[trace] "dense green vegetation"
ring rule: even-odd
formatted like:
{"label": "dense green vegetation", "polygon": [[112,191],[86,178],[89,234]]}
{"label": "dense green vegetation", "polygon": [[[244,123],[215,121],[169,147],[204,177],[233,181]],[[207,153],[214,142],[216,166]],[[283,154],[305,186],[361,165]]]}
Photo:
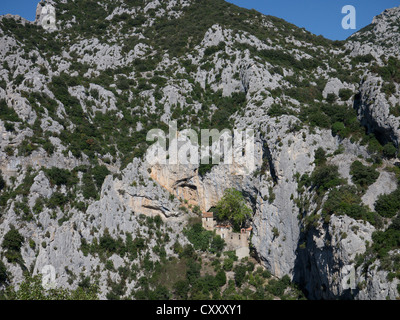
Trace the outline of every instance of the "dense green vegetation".
{"label": "dense green vegetation", "polygon": [[18,116],[14,109],[11,107],[9,107],[4,99],[0,99],[0,119],[4,121],[20,122],[21,120]]}
{"label": "dense green vegetation", "polygon": [[274,65],[279,65],[285,67],[289,67],[298,70],[311,69],[316,68],[322,64],[316,59],[309,59],[305,58],[298,60],[291,55],[281,50],[275,50],[271,49],[271,50],[264,49],[257,52],[260,57]]}
{"label": "dense green vegetation", "polygon": [[395,158],[398,152],[397,148],[396,148],[392,142],[389,142],[385,144],[382,151],[383,151],[383,155],[388,158]]}
{"label": "dense green vegetation", "polygon": [[338,167],[335,165],[319,165],[313,172],[310,178],[311,185],[316,189],[318,193],[323,193],[328,190],[339,185],[343,182],[338,172]]}
{"label": "dense green vegetation", "polygon": [[366,188],[377,180],[379,176],[379,172],[378,172],[372,167],[367,166],[363,165],[360,161],[357,161],[353,162],[350,168],[350,173],[352,176],[352,180],[356,185],[360,185],[362,188]]}
{"label": "dense green vegetation", "polygon": [[[322,217],[327,223],[331,215],[346,215],[354,219],[367,221],[379,228],[382,227],[382,219],[385,215],[381,211],[371,212],[369,208],[363,204],[361,198],[369,185],[376,181],[379,175],[375,168],[363,165],[360,161],[354,161],[351,166],[350,171],[352,179],[356,186],[349,186],[346,180],[341,177],[338,171],[338,167],[327,163],[327,156],[325,150],[318,148],[315,153],[315,161],[316,167],[310,176],[306,174],[302,176],[298,176],[298,191],[304,193],[304,187],[313,188],[317,191],[312,201],[317,204],[317,209],[312,213],[306,217],[302,216],[307,226],[312,223],[316,223],[320,217],[317,213],[320,208],[322,208]],[[301,198],[296,201],[300,211],[308,208],[308,202]],[[327,193],[327,199],[322,205],[322,200]]]}
{"label": "dense green vegetation", "polygon": [[[20,42],[24,45],[24,49],[28,52],[35,49],[49,55],[56,54],[60,54],[62,53],[60,42],[57,40],[49,33],[42,32],[43,28],[37,25],[33,24],[28,24],[24,25],[18,22],[13,19],[2,19],[1,24],[2,30],[4,30],[5,34],[16,38],[16,40]],[[16,84],[24,79],[15,79],[17,80]]]}
{"label": "dense green vegetation", "polygon": [[395,191],[389,194],[384,194],[380,195],[375,203],[375,211],[384,217],[391,218],[395,216],[400,210],[400,188],[398,187]]}
{"label": "dense green vegetation", "polygon": [[372,68],[372,71],[376,73],[383,78],[383,80],[390,82],[393,82],[400,83],[400,60],[399,60],[392,56],[390,56],[387,60],[385,65],[381,67],[375,64]]}
{"label": "dense green vegetation", "polygon": [[314,162],[316,165],[317,166],[321,166],[325,164],[327,159],[326,158],[326,151],[321,147],[320,147],[315,151],[314,158],[315,158]]}
{"label": "dense green vegetation", "polygon": [[[140,290],[135,292],[134,296],[138,299],[227,299],[272,299],[274,295],[286,299],[303,297],[299,290],[285,278],[281,280],[270,280],[271,274],[261,268],[254,270],[254,263],[244,260],[239,262],[234,252],[226,252],[220,258],[220,250],[215,251],[211,243],[208,248],[209,255],[205,262],[197,253],[196,246],[201,251],[207,248],[208,240],[202,241],[207,238],[205,230],[196,222],[187,231],[189,240],[194,244],[183,247],[176,243],[174,247],[175,252],[179,254],[179,260],[171,259],[161,268],[155,267],[153,275],[147,283],[142,277],[139,281],[145,285]],[[165,273],[171,272],[180,275],[172,285],[167,282],[155,282],[159,285],[151,290],[149,285],[156,279],[170,279],[172,275],[168,277]],[[234,270],[234,278],[229,280],[225,272]],[[249,289],[249,285],[256,288],[255,292]],[[171,269],[171,264],[175,264],[175,268]],[[207,270],[203,276],[203,270]],[[286,291],[287,287],[291,290]]]}
{"label": "dense green vegetation", "polygon": [[383,258],[387,256],[389,251],[400,247],[400,216],[393,219],[391,224],[390,224],[389,228],[384,231],[376,231],[373,235],[373,243],[372,247],[377,253],[379,258]]}
{"label": "dense green vegetation", "polygon": [[[4,264],[0,259],[0,287],[7,285],[9,281],[9,274]],[[0,300],[1,298],[1,292],[0,294]]]}
{"label": "dense green vegetation", "polygon": [[[222,0],[206,0],[204,1],[196,1],[194,5],[183,8],[184,15],[175,20],[170,20],[165,17],[160,19],[153,28],[147,28],[145,35],[154,40],[153,44],[157,47],[167,50],[173,56],[183,54],[185,51],[193,49],[202,40],[205,33],[211,26],[217,23],[225,27],[229,27],[235,30],[242,30],[253,34],[262,40],[273,37],[272,33],[264,31],[263,20],[272,21],[279,28],[279,32],[283,37],[289,34],[293,35],[297,39],[311,42],[316,45],[333,45],[340,46],[341,42],[333,42],[322,37],[318,37],[278,18],[270,16],[266,17],[254,10],[243,9]],[[290,62],[294,62],[292,57],[285,57]],[[187,46],[189,37],[191,40],[188,47]],[[186,28],[179,28],[182,24]],[[253,23],[247,23],[250,19]]]}
{"label": "dense green vegetation", "polygon": [[[212,232],[204,230],[196,220],[190,221],[188,226],[184,232],[191,243],[182,246],[177,240],[172,246],[174,253],[178,256],[167,258],[165,249],[169,244],[171,231],[158,215],[153,218],[140,215],[139,222],[142,227],[141,235],[134,236],[129,233],[125,233],[125,240],[118,236],[112,236],[106,231],[103,235],[89,243],[83,237],[81,249],[85,255],[91,254],[99,257],[109,271],[118,273],[121,278],[119,282],[109,281],[110,290],[107,294],[108,299],[120,299],[124,296],[140,300],[179,299],[271,299],[278,297],[285,299],[296,299],[304,297],[295,285],[291,283],[287,276],[280,279],[271,279],[271,273],[261,267],[255,268],[255,263],[246,258],[240,262],[233,251],[223,252],[224,241]],[[110,258],[114,253],[123,258],[127,258],[128,263],[116,269]],[[131,292],[127,292],[126,283],[133,280],[137,282],[136,286]],[[149,235],[157,242],[153,248],[150,244]],[[228,277],[227,271],[233,271],[233,278]]]}
{"label": "dense green vegetation", "polygon": [[6,187],[6,183],[2,175],[1,169],[0,171],[0,192]]}
{"label": "dense green vegetation", "polygon": [[351,89],[340,89],[339,92],[339,98],[340,96],[341,100],[346,101],[350,99],[353,95],[353,93]]}
{"label": "dense green vegetation", "polygon": [[226,189],[222,198],[218,203],[215,208],[215,212],[217,220],[222,221],[229,221],[232,225],[234,231],[240,231],[240,228],[243,227],[247,219],[251,218],[252,214],[252,210],[248,207],[244,198],[241,192],[237,190],[233,189]]}
{"label": "dense green vegetation", "polygon": [[21,234],[17,231],[13,225],[10,229],[5,235],[1,246],[4,251],[3,252],[4,255],[10,263],[18,263],[22,264],[23,260],[21,254],[21,247],[25,240]]}
{"label": "dense green vegetation", "polygon": [[357,118],[357,115],[355,110],[344,105],[331,105],[320,103],[312,103],[310,106],[303,107],[299,115],[299,119],[307,123],[312,127],[317,127],[331,129],[334,136],[337,135],[342,138],[351,138],[355,141],[360,141],[362,138],[365,139],[365,129],[360,124]]}
{"label": "dense green vegetation", "polygon": [[78,288],[74,290],[70,290],[61,288],[45,289],[42,284],[41,275],[31,276],[29,274],[25,274],[25,280],[19,285],[18,289],[13,286],[8,286],[4,292],[0,293],[0,298],[7,300],[98,300],[98,286],[90,284],[86,287],[78,286]]}
{"label": "dense green vegetation", "polygon": [[59,186],[64,185],[68,186],[66,187],[71,187],[77,183],[78,181],[77,177],[73,175],[73,173],[67,169],[61,169],[54,167],[53,167],[49,169],[44,169],[44,170],[48,177],[51,184]]}
{"label": "dense green vegetation", "polygon": [[372,224],[376,224],[376,219],[379,219],[376,214],[371,212],[365,205],[362,205],[361,197],[359,193],[355,187],[345,185],[337,189],[332,190],[329,194],[328,198],[324,204],[323,209],[323,214],[328,216],[333,214],[338,215],[346,215],[354,219],[359,220],[364,220],[369,222]]}
{"label": "dense green vegetation", "polygon": [[225,245],[224,240],[220,236],[216,235],[211,231],[207,231],[202,227],[201,223],[195,223],[186,230],[185,234],[190,242],[192,243],[195,250],[208,251],[216,254],[221,253]]}

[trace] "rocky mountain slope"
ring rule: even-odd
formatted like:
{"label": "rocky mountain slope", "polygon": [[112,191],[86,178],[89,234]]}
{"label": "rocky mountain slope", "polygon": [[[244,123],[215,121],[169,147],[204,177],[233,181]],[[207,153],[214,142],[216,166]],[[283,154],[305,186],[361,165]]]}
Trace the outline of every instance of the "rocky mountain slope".
{"label": "rocky mountain slope", "polygon": [[[173,287],[158,291],[154,289],[179,268],[204,277],[206,261],[214,261],[214,273],[218,272],[219,255],[197,251],[201,272],[189,262],[187,229],[200,212],[209,210],[217,204],[228,187],[240,190],[253,211],[251,247],[253,257],[274,277],[292,280],[310,299],[397,299],[400,295],[399,170],[397,160],[400,132],[400,66],[398,29],[400,18],[400,7],[386,10],[367,27],[342,42],[324,39],[277,18],[236,7],[221,0],[153,0],[85,1],[48,0],[56,9],[56,30],[44,30],[41,25],[40,3],[36,23],[8,15],[0,18],[0,241],[2,245],[2,286],[21,283],[25,270],[37,275],[47,264],[55,267],[58,285],[68,288],[85,287],[88,281],[99,283],[99,298],[144,298],[152,289],[161,297],[185,298],[177,288],[178,276]],[[212,129],[254,128],[256,135],[255,171],[248,175],[241,175],[236,165],[152,166],[143,160],[149,144],[146,140],[148,130],[158,128],[167,131],[170,120],[177,120],[179,128]],[[232,294],[264,298],[263,288],[248,270],[249,292],[229,283],[221,289],[222,297],[233,298]],[[191,298],[210,298],[208,288],[193,292]]]}

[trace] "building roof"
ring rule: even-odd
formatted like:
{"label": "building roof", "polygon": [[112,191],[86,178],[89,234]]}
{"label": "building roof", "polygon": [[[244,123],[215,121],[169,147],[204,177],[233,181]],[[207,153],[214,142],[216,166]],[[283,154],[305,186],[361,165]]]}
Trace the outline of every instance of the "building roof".
{"label": "building roof", "polygon": [[229,224],[227,225],[216,225],[215,228],[224,228],[229,229],[233,227]]}
{"label": "building roof", "polygon": [[211,212],[203,212],[202,217],[205,218],[213,218],[213,213]]}

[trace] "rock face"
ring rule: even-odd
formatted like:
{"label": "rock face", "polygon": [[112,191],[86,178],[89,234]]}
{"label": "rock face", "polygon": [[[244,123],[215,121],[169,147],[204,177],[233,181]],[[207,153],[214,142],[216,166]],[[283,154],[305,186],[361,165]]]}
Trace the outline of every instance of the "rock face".
{"label": "rock face", "polygon": [[366,249],[365,245],[366,241],[371,242],[371,235],[375,228],[370,225],[358,222],[346,217],[332,217],[328,228],[320,226],[315,230],[307,235],[306,242],[312,245],[300,250],[294,273],[299,282],[303,284],[311,299],[350,299],[355,297],[362,300],[375,300],[395,299],[398,295],[396,286],[397,282],[387,282],[388,272],[380,269],[379,263],[374,263],[370,270],[366,273],[362,266],[358,267],[353,263],[358,255],[363,254]]}
{"label": "rock face", "polygon": [[[198,205],[202,211],[206,211],[215,206],[222,197],[225,189],[231,188],[247,190],[252,195],[251,189],[254,182],[252,175],[244,174],[240,164],[234,162],[232,165],[222,164],[216,166],[204,177],[199,176],[198,171],[198,165],[191,166],[183,165],[156,165],[151,168],[151,177],[170,193],[175,195],[188,201],[188,204]],[[256,154],[256,163],[261,166],[262,157],[260,142],[255,146],[259,148]]]}
{"label": "rock face", "polygon": [[[9,230],[15,227],[25,240],[20,249],[22,263],[10,262],[2,252],[0,258],[11,276],[10,283],[19,285],[25,270],[37,275],[48,265],[55,267],[59,286],[74,288],[88,276],[98,281],[102,300],[120,284],[125,284],[124,298],[150,278],[148,271],[163,259],[174,262],[189,241],[184,231],[186,226],[199,218],[196,213],[214,208],[228,187],[240,190],[252,212],[251,254],[276,277],[287,276],[299,285],[310,299],[398,299],[399,271],[390,268],[390,262],[398,260],[399,248],[391,248],[387,259],[379,259],[373,247],[375,234],[390,229],[395,218],[386,216],[372,225],[364,216],[358,219],[336,212],[324,216],[324,206],[332,193],[342,186],[349,186],[359,198],[358,208],[375,215],[375,204],[381,195],[390,194],[398,189],[398,175],[394,159],[386,156],[382,150],[387,142],[399,146],[400,131],[399,78],[400,62],[387,74],[380,72],[388,63],[390,55],[398,58],[400,7],[386,10],[370,24],[341,44],[316,37],[281,20],[238,8],[223,1],[150,0],[142,1],[92,1],[83,9],[91,13],[83,15],[77,2],[56,0],[38,3],[35,24],[9,15],[0,18],[0,207],[0,246]],[[151,129],[164,129],[173,120],[178,120],[179,130],[193,128],[196,133],[202,129],[254,129],[253,169],[247,170],[249,163],[234,160],[232,164],[220,164],[209,167],[197,164],[159,164],[146,161],[151,142],[145,139]],[[350,166],[357,160],[379,172],[379,177],[368,186],[357,186]],[[323,166],[337,168],[336,183],[321,191],[314,175]],[[233,146],[234,151],[245,154],[243,146]],[[194,25],[193,17],[202,18],[204,23]],[[344,199],[343,207],[353,205],[352,200]],[[121,253],[118,246],[131,250],[130,254]],[[213,10],[221,13],[207,20]]]}
{"label": "rock face", "polygon": [[374,204],[378,198],[382,194],[389,194],[396,190],[397,185],[396,183],[396,179],[394,175],[385,171],[380,173],[379,177],[376,182],[371,185],[368,190],[362,198],[363,202],[372,210],[374,210]]}
{"label": "rock face", "polygon": [[351,54],[355,56],[371,54],[378,59],[382,54],[399,56],[399,52],[394,46],[399,43],[399,39],[398,30],[399,30],[398,17],[400,11],[400,7],[389,8],[385,10],[381,14],[374,17],[371,24],[365,28],[351,36],[349,39],[348,45],[352,50]]}
{"label": "rock face", "polygon": [[[347,217],[332,217],[328,228],[319,225],[313,232],[308,232],[306,236],[307,247],[299,250],[298,260],[296,264],[295,275],[304,286],[309,293],[311,298],[321,299],[349,298],[360,289],[355,287],[355,283],[359,283],[362,276],[358,273],[362,270],[355,270],[353,262],[357,254],[362,254],[365,250],[365,241],[371,241],[370,235],[374,231],[371,225],[365,225]],[[351,284],[346,283],[350,278]],[[354,278],[350,277],[354,274]],[[352,294],[349,292],[353,290]]]}
{"label": "rock face", "polygon": [[339,79],[335,78],[333,78],[327,83],[325,88],[322,94],[324,98],[327,98],[328,94],[335,94],[337,97],[339,94],[339,90],[345,87]]}
{"label": "rock face", "polygon": [[42,26],[45,30],[49,31],[53,31],[57,30],[56,21],[56,13],[55,8],[53,5],[52,1],[40,1],[37,6],[36,13],[35,23],[40,26]]}
{"label": "rock face", "polygon": [[[85,213],[79,212],[73,212],[70,219],[60,226],[49,217],[51,212],[47,209],[40,214],[37,221],[41,228],[33,228],[32,223],[20,229],[20,234],[37,244],[35,250],[28,246],[22,250],[22,255],[26,268],[32,268],[34,274],[41,273],[45,266],[50,265],[55,269],[57,277],[57,285],[63,287],[70,287],[69,281],[70,275],[89,274],[96,270],[101,263],[98,257],[85,255],[81,249],[82,239],[86,239],[90,244],[94,238],[93,230],[101,230],[101,234],[108,233],[114,236],[122,234],[132,234],[134,238],[141,234],[146,234],[150,230],[138,222],[140,213],[149,216],[161,215],[169,227],[169,244],[165,247],[168,255],[173,256],[173,251],[170,247],[178,240],[185,244],[187,240],[178,238],[182,231],[182,222],[186,220],[178,209],[179,202],[171,203],[168,199],[168,192],[148,179],[148,174],[139,161],[135,160],[122,172],[121,179],[108,176],[103,183],[100,199],[88,207]],[[33,204],[37,198],[45,197],[49,198],[53,192],[48,180],[42,171],[34,179],[30,192]],[[12,225],[17,225],[18,216],[13,211],[1,225],[1,234],[5,235]],[[18,282],[23,279],[22,269],[4,261],[14,276],[14,281]],[[139,181],[139,175],[144,183],[136,187],[132,186],[132,181]],[[100,283],[106,282],[107,273],[102,271]],[[148,246],[150,250],[157,243],[151,242]],[[114,262],[121,258],[116,255],[112,258]],[[135,281],[128,286],[129,290],[134,287]],[[126,261],[122,260],[118,265],[123,265]],[[105,298],[105,292],[103,292],[100,298]]]}
{"label": "rock face", "polygon": [[383,79],[371,76],[367,76],[360,87],[358,98],[355,103],[361,123],[366,126],[368,131],[374,133],[382,140],[386,143],[392,141],[397,145],[399,144],[400,131],[399,128],[399,118],[391,114],[391,103],[386,99],[385,94],[381,92],[382,80]]}

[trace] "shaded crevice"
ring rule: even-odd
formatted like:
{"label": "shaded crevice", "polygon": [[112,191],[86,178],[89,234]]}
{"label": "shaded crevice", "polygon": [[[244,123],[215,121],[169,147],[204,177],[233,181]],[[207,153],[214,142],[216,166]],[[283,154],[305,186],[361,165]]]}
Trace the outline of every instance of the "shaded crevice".
{"label": "shaded crevice", "polygon": [[150,205],[143,205],[143,209],[144,208],[152,210],[158,211],[164,214],[165,216],[165,213],[171,211],[168,208],[156,206]]}
{"label": "shaded crevice", "polygon": [[179,185],[176,187],[186,188],[184,187],[189,188],[193,190],[197,190],[197,186],[191,184],[187,184],[186,183]]}
{"label": "shaded crevice", "polygon": [[373,134],[382,146],[392,141],[398,148],[398,142],[392,127],[382,128],[374,118],[371,113],[371,109],[373,108],[373,104],[365,103],[366,99],[363,99],[360,91],[354,96],[353,108],[357,113],[357,117],[359,122],[365,129],[367,134]]}
{"label": "shaded crevice", "polygon": [[176,181],[173,185],[173,189],[180,188],[178,187],[182,188],[186,187],[191,189],[193,190],[197,190],[197,186],[194,185],[188,182],[193,178],[191,177],[187,177],[189,178],[184,178]]}
{"label": "shaded crevice", "polygon": [[[301,232],[297,246],[296,253],[296,257],[293,272],[293,280],[299,287],[307,298],[311,300],[352,300],[358,295],[359,289],[352,289],[343,290],[340,295],[335,294],[333,288],[330,287],[330,283],[327,275],[333,274],[343,267],[342,263],[337,264],[334,260],[334,251],[332,246],[326,244],[322,249],[318,248],[313,240],[315,235],[320,236],[322,235],[313,227]],[[325,243],[331,243],[331,234],[328,232],[329,224],[323,224],[325,238],[323,239]],[[324,265],[320,266],[317,260],[319,257]],[[324,271],[319,269],[323,267]]]}
{"label": "shaded crevice", "polygon": [[253,215],[255,211],[257,206],[257,194],[259,193],[257,189],[256,188],[252,189],[254,190],[248,191],[243,190],[241,191],[245,199],[246,199],[249,201],[252,208],[253,213]]}
{"label": "shaded crevice", "polygon": [[269,148],[266,142],[264,140],[263,143],[263,162],[266,160],[268,162],[270,173],[275,184],[279,181],[278,177],[276,173],[275,165],[274,165],[272,156]]}
{"label": "shaded crevice", "polygon": [[[316,252],[314,252],[315,246],[313,242],[313,235],[317,231],[313,228],[301,232],[298,240],[296,251],[296,257],[293,272],[293,280],[299,287],[307,298],[313,300],[327,299],[328,291],[329,287],[327,279],[323,279],[321,272],[319,272],[315,258]],[[331,254],[333,254],[332,249],[331,250]]]}

